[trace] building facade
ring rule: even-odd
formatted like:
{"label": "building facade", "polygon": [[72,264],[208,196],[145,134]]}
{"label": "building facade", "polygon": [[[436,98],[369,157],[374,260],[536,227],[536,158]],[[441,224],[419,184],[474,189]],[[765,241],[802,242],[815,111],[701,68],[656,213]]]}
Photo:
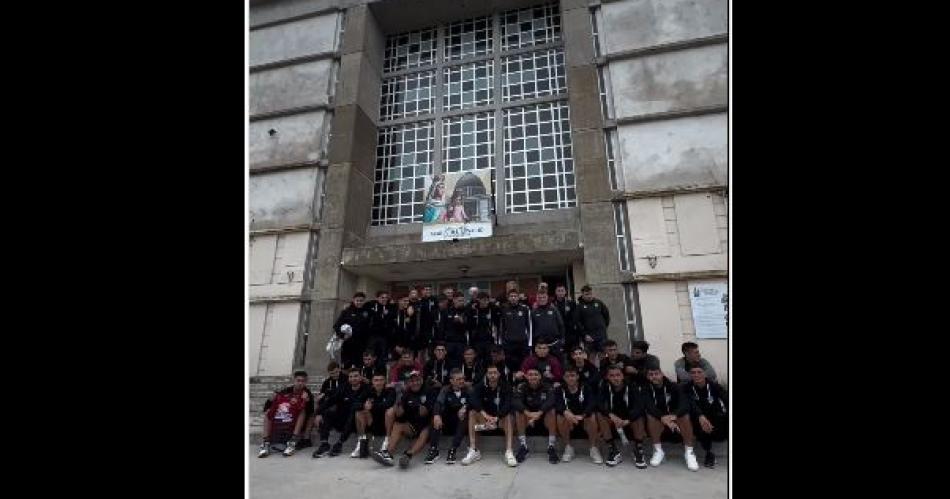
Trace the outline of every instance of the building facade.
{"label": "building facade", "polygon": [[[250,5],[249,62],[249,201],[250,243],[249,363],[251,376],[286,376],[299,366],[321,374],[328,358],[324,348],[336,317],[355,291],[387,290],[398,296],[418,284],[472,286],[498,294],[510,278],[533,290],[539,281],[567,283],[575,297],[586,283],[612,312],[608,335],[627,351],[632,340],[646,339],[670,376],[682,341],[694,340],[727,383],[727,339],[697,339],[690,284],[726,283],[728,255],[728,1],[720,0],[529,1],[525,0],[251,0]],[[491,168],[493,229],[490,237],[422,243],[424,198],[431,175]]]}

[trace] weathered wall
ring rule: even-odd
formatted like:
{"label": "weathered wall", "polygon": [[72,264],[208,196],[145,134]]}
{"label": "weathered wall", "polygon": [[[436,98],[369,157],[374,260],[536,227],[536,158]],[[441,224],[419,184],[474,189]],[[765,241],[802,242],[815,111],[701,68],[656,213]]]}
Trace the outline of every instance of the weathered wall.
{"label": "weathered wall", "polygon": [[250,355],[249,362],[251,375],[283,375],[290,374],[290,365],[292,361],[297,338],[301,303],[297,302],[274,302],[272,303],[255,303],[250,305],[249,314],[249,349]]}
{"label": "weathered wall", "polygon": [[336,63],[331,59],[322,59],[311,62],[261,71],[249,75],[249,111],[252,116],[263,113],[269,113],[308,106],[328,105],[332,90],[331,81],[334,75]]}
{"label": "weathered wall", "polygon": [[263,173],[249,177],[249,196],[250,230],[270,229],[294,226],[312,223],[320,211],[320,200],[319,195],[324,177],[323,170],[315,167]]}
{"label": "weathered wall", "polygon": [[249,40],[249,109],[251,121],[248,128],[249,172],[250,277],[249,286],[251,324],[249,328],[249,359],[252,375],[291,375],[298,348],[303,348],[301,314],[308,313],[314,274],[307,275],[308,259],[314,258],[318,237],[316,224],[320,217],[325,167],[318,162],[326,157],[326,131],[332,116],[333,82],[340,62],[334,56],[340,38],[339,25],[341,14],[335,10],[325,10],[339,3],[289,0],[252,6]]}
{"label": "weathered wall", "polygon": [[616,2],[604,3],[602,7],[605,22],[602,31],[602,46],[610,53],[649,48],[661,45],[726,33],[728,16],[728,0],[625,0]]}
{"label": "weathered wall", "polygon": [[251,67],[298,58],[335,50],[338,18],[338,14],[334,13],[303,19],[267,27],[251,31],[249,42],[249,63]]}
{"label": "weathered wall", "polygon": [[[651,352],[659,356],[668,375],[672,373],[672,362],[680,356],[681,342],[695,339],[686,287],[688,280],[728,275],[728,218],[723,194],[728,184],[728,13],[726,0],[624,0],[602,4],[598,16],[602,74],[607,102],[607,119],[616,125],[614,155],[619,192],[614,195],[625,199],[628,227],[639,294],[644,338],[651,343]],[[703,340],[700,348],[724,379],[728,379],[726,362],[727,342],[723,340]]]}

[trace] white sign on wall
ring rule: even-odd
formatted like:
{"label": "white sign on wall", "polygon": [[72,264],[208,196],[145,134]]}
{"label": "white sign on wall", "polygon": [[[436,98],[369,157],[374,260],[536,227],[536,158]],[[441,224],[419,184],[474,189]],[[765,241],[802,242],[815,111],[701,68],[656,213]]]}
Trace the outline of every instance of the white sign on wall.
{"label": "white sign on wall", "polygon": [[727,339],[728,325],[728,284],[724,282],[689,282],[688,288],[692,312],[697,338],[706,339]]}

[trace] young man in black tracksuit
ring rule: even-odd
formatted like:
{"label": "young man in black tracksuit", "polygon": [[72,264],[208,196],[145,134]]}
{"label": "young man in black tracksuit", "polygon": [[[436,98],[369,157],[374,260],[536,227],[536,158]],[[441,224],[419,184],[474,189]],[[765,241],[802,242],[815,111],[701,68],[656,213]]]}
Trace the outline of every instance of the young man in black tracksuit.
{"label": "young man in black tracksuit", "polygon": [[353,297],[350,305],[341,312],[333,326],[334,333],[340,338],[344,340],[340,351],[342,367],[347,369],[360,365],[361,355],[367,347],[372,327],[373,317],[369,309],[364,306],[365,294],[361,292],[356,292]]}
{"label": "young man in black tracksuit", "polygon": [[555,390],[556,408],[558,427],[560,434],[565,446],[561,461],[570,462],[574,456],[574,450],[571,444],[571,438],[583,438],[585,433],[590,443],[590,454],[592,461],[596,464],[602,464],[603,460],[598,448],[598,442],[599,432],[596,413],[599,401],[589,386],[580,382],[580,377],[576,368],[570,366],[563,374],[564,383]]}
{"label": "young man in black tracksuit", "polygon": [[440,342],[435,342],[433,350],[433,356],[425,365],[423,369],[423,378],[425,382],[424,388],[428,392],[436,392],[449,383],[449,374],[452,367],[447,358],[447,350],[445,345]]}
{"label": "young man in black tracksuit", "polygon": [[500,428],[504,431],[506,442],[505,460],[509,466],[516,466],[517,462],[512,450],[512,439],[513,429],[510,415],[511,407],[511,385],[505,382],[496,364],[491,364],[487,367],[484,379],[473,386],[469,409],[469,436],[470,442],[468,454],[462,459],[462,465],[468,465],[482,458],[478,446],[478,432],[485,431],[490,431]]}
{"label": "young man in black tracksuit", "polygon": [[[359,369],[349,369],[348,374],[348,383],[340,386],[335,392],[328,397],[321,400],[317,412],[322,418],[319,430],[321,444],[314,452],[312,456],[318,458],[328,454],[331,457],[339,455],[343,445],[355,428],[355,413],[362,407],[369,390],[368,386],[363,382]],[[331,447],[328,442],[331,429],[335,429],[340,433],[338,441]]]}
{"label": "young man in black tracksuit", "polygon": [[565,355],[572,351],[575,346],[582,344],[581,339],[577,334],[576,325],[574,318],[577,306],[576,302],[568,296],[567,289],[564,284],[557,284],[555,291],[555,296],[553,304],[561,314],[565,327],[565,342],[563,350]]}
{"label": "young man in black tracksuit", "polygon": [[606,339],[606,331],[610,321],[609,311],[606,305],[600,300],[594,297],[590,285],[585,285],[582,289],[582,296],[578,302],[575,317],[575,323],[580,337],[589,352],[601,352],[603,343]]}
{"label": "young man in black tracksuit", "polygon": [[625,381],[622,370],[618,366],[614,365],[607,369],[607,384],[601,390],[599,425],[608,446],[607,465],[614,466],[622,462],[622,453],[616,442],[618,438],[622,440],[632,439],[634,444],[632,450],[636,468],[646,468],[643,452],[642,441],[645,436],[644,419],[644,408],[640,393],[636,387]]}
{"label": "young man in black tracksuit", "polygon": [[558,359],[560,365],[564,364],[563,348],[565,340],[565,326],[561,314],[555,306],[549,303],[547,292],[539,291],[536,297],[538,305],[531,311],[533,338],[533,343],[543,342],[548,343],[550,355]]}
{"label": "young man in black tracksuit", "polygon": [[582,345],[575,345],[571,353],[571,358],[566,367],[572,367],[578,372],[581,383],[590,387],[593,393],[597,395],[603,379],[600,372],[596,366],[588,360],[588,356]]}
{"label": "young man in black tracksuit", "polygon": [[481,381],[484,371],[483,364],[474,347],[470,346],[465,349],[462,364],[456,367],[462,372],[466,388],[470,388],[474,384]]}
{"label": "young man in black tracksuit", "polygon": [[377,357],[377,368],[386,369],[386,363],[389,358],[389,351],[392,346],[395,327],[395,320],[397,313],[397,306],[390,302],[390,294],[385,291],[378,291],[375,300],[369,301],[365,306],[373,316],[373,321],[367,346],[374,351]]}
{"label": "young man in black tracksuit", "polygon": [[432,290],[431,286],[425,286],[422,291],[422,295],[415,307],[419,317],[419,326],[412,346],[419,354],[420,362],[428,359],[428,352],[433,336],[433,331],[435,323],[436,310],[438,307],[438,301],[436,297],[432,296]]}
{"label": "young man in black tracksuit", "polygon": [[476,349],[479,359],[488,359],[490,348],[496,342],[497,331],[500,324],[500,314],[496,307],[490,304],[488,293],[484,292],[478,292],[475,306],[470,308],[470,312],[468,316],[469,345]]}
{"label": "young man in black tracksuit", "polygon": [[555,398],[552,386],[542,380],[541,374],[536,367],[528,368],[526,375],[527,381],[520,383],[513,392],[512,409],[518,434],[519,448],[515,456],[518,463],[524,462],[529,452],[525,433],[528,427],[536,428],[541,425],[537,422],[541,420],[548,433],[548,447],[547,452],[550,463],[555,464],[560,460],[555,447],[557,435],[557,423],[555,411]]}
{"label": "young man in black tracksuit", "polygon": [[533,343],[532,338],[531,309],[518,301],[518,291],[510,291],[508,295],[508,302],[501,308],[501,344],[505,351],[506,360],[510,369],[515,372],[519,371],[524,358],[528,356]]}
{"label": "young man in black tracksuit", "polygon": [[695,435],[705,452],[704,465],[709,468],[715,467],[716,459],[711,447],[713,441],[721,441],[726,438],[728,426],[727,411],[727,398],[725,389],[717,383],[707,379],[705,369],[700,365],[692,365],[689,370],[691,381],[683,386],[684,395],[690,400],[690,418]]}
{"label": "young man in black tracksuit", "polygon": [[695,440],[689,413],[691,404],[689,398],[683,394],[682,387],[674,383],[664,376],[658,364],[651,364],[646,367],[646,371],[649,384],[640,391],[642,396],[647,417],[647,431],[653,443],[654,450],[650,462],[651,466],[660,466],[665,456],[662,447],[662,436],[667,433],[674,433],[682,436],[685,449],[684,455],[688,469],[695,472],[699,469],[693,447]]}
{"label": "young man in black tracksuit", "polygon": [[600,360],[601,389],[607,384],[606,377],[608,368],[614,365],[618,365],[622,367],[622,371],[626,380],[631,381],[636,371],[633,365],[633,361],[629,356],[619,353],[619,349],[617,343],[613,340],[606,340],[604,343],[604,357]]}
{"label": "young man in black tracksuit", "polygon": [[391,466],[395,463],[391,453],[396,450],[402,438],[416,439],[400,458],[399,463],[400,468],[406,468],[410,465],[412,458],[422,450],[428,441],[431,419],[431,413],[433,401],[423,388],[422,373],[414,372],[410,374],[407,389],[398,395],[393,407],[393,423],[387,446],[372,454],[373,458],[382,465]]}
{"label": "young man in black tracksuit", "polygon": [[507,362],[504,348],[500,345],[494,345],[490,350],[491,359],[486,365],[486,367],[492,365],[497,367],[501,376],[502,381],[512,388],[515,385],[514,378],[516,371],[510,368]]}
{"label": "young man in black tracksuit", "polygon": [[661,361],[654,355],[647,353],[650,345],[645,341],[639,340],[632,343],[631,348],[630,362],[632,365],[632,378],[635,384],[640,387],[645,387],[650,384],[647,375],[647,368],[652,365],[659,366]]}
{"label": "young man in black tracksuit", "polygon": [[440,342],[444,343],[448,321],[448,315],[452,306],[451,300],[446,295],[439,295],[437,299],[437,304],[433,313],[433,319],[432,334],[430,342],[430,346],[435,343]]}
{"label": "young man in black tracksuit", "polygon": [[445,336],[444,340],[447,348],[448,358],[452,365],[457,365],[461,363],[465,347],[468,345],[468,320],[469,310],[465,305],[463,296],[456,296],[454,299],[454,306],[447,311],[444,324],[445,330]]}
{"label": "young man in black tracksuit", "polygon": [[381,448],[388,446],[388,436],[392,427],[394,416],[389,409],[393,406],[397,395],[395,389],[386,386],[386,375],[384,371],[376,371],[371,378],[372,386],[367,392],[362,408],[356,412],[356,427],[359,438],[351,457],[365,458],[369,456],[370,448],[370,438],[377,436],[385,438]]}
{"label": "young man in black tracksuit", "polygon": [[410,301],[408,297],[401,297],[398,302],[398,307],[394,322],[392,341],[393,360],[399,360],[403,351],[412,351],[415,355],[414,343],[418,333],[418,315],[416,310],[410,305]]}
{"label": "young man in black tracksuit", "polygon": [[363,352],[362,363],[359,368],[360,373],[364,383],[368,385],[370,384],[374,373],[378,370],[378,365],[375,351],[368,349]]}
{"label": "young man in black tracksuit", "polygon": [[453,369],[450,375],[450,385],[443,388],[439,393],[434,402],[432,411],[433,417],[430,433],[430,447],[424,462],[431,465],[439,456],[439,441],[444,431],[453,435],[451,446],[446,457],[446,464],[454,464],[456,460],[456,453],[458,448],[465,436],[468,425],[467,415],[469,401],[471,397],[468,389],[465,385],[462,373],[459,369]]}

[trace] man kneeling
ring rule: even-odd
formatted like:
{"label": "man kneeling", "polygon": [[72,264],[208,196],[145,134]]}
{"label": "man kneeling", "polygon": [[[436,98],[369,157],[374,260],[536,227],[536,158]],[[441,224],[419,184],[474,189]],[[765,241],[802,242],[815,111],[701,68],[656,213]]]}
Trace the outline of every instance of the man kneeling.
{"label": "man kneeling", "polygon": [[508,465],[514,467],[517,463],[512,448],[512,424],[510,414],[511,392],[509,386],[503,379],[497,364],[489,364],[486,370],[484,379],[474,385],[470,402],[469,419],[468,423],[470,444],[468,453],[462,460],[462,465],[468,465],[482,458],[478,446],[478,432],[495,430],[501,428],[504,432],[506,443],[505,461]]}
{"label": "man kneeling", "polygon": [[415,440],[400,458],[399,463],[400,468],[407,468],[413,456],[421,451],[426,445],[429,435],[430,416],[431,412],[429,407],[432,403],[422,387],[422,375],[417,372],[411,372],[409,378],[406,389],[397,400],[392,408],[394,419],[387,446],[372,455],[377,462],[387,466],[392,466],[394,461],[392,454],[398,447],[400,440],[404,437]]}

